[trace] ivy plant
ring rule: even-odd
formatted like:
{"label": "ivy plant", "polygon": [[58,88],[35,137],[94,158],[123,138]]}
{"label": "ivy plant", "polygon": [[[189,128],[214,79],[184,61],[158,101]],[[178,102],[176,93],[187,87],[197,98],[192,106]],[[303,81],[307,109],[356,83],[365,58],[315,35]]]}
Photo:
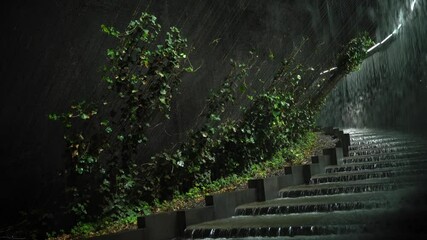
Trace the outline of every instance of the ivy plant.
{"label": "ivy plant", "polygon": [[367,32],[364,32],[359,34],[348,43],[337,56],[337,68],[342,71],[346,74],[359,70],[360,66],[362,62],[367,56],[367,50],[372,47],[375,43],[371,38]]}
{"label": "ivy plant", "polygon": [[64,138],[67,144],[70,160],[65,171],[68,181],[67,197],[69,204],[68,208],[79,219],[90,219],[90,216],[105,215],[114,215],[119,216],[130,209],[126,206],[135,206],[143,197],[141,176],[142,170],[137,164],[136,158],[139,153],[140,146],[148,140],[145,133],[157,113],[161,112],[168,119],[172,99],[178,88],[183,74],[194,70],[188,58],[189,50],[187,42],[177,27],[172,27],[163,34],[155,16],[147,13],[142,13],[139,18],[130,22],[126,29],[122,32],[112,27],[102,25],[100,30],[116,40],[117,46],[107,50],[107,57],[108,63],[104,66],[102,79],[105,83],[107,94],[99,101],[82,101],[71,106],[69,111],[59,114],[50,114],[49,119],[63,122],[65,131]]}
{"label": "ivy plant", "polygon": [[[160,112],[164,120],[168,119],[172,100],[178,90],[183,74],[194,70],[188,58],[190,50],[187,41],[176,26],[163,33],[155,16],[143,12],[140,18],[131,21],[124,32],[102,24],[101,30],[116,40],[117,46],[107,50],[108,63],[104,66],[102,79],[108,92],[99,102],[82,101],[72,105],[66,113],[51,114],[49,118],[63,123],[69,158],[66,171],[68,183],[67,195],[68,207],[78,220],[85,222],[107,216],[116,219],[132,216],[148,204],[155,205],[180,193],[186,193],[195,186],[203,186],[248,170],[276,156],[299,141],[313,128],[315,116],[318,109],[317,97],[322,95],[303,95],[313,77],[314,69],[296,63],[296,54],[282,61],[273,79],[261,79],[263,89],[247,89],[246,80],[251,78],[252,70],[257,63],[257,55],[245,62],[232,61],[232,71],[210,95],[206,100],[206,107],[200,116],[202,123],[189,131],[186,140],[172,149],[166,149],[152,157],[149,162],[141,163],[137,161],[141,145],[147,142],[146,132]],[[350,42],[338,57],[338,70],[343,73],[354,71],[366,56],[366,50],[373,44],[365,34]],[[240,105],[238,93],[239,88],[247,101],[245,106]],[[239,117],[229,118],[231,109],[240,109]],[[80,223],[82,231],[93,231],[84,224]],[[322,89],[326,94],[331,84]],[[274,60],[274,54],[270,51],[270,61]],[[300,52],[301,46],[294,52]]]}

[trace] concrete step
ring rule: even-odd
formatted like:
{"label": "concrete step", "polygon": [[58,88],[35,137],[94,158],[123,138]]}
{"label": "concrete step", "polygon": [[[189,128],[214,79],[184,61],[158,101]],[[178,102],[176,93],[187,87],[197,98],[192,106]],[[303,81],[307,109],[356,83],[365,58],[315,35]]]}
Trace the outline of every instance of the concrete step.
{"label": "concrete step", "polygon": [[378,228],[385,228],[394,223],[395,219],[399,216],[399,210],[390,209],[370,209],[368,210],[340,211],[324,213],[307,213],[284,215],[239,216],[220,220],[212,221],[190,226],[185,231],[185,237],[193,239],[208,238],[234,238],[257,237],[286,237],[322,235],[343,234],[361,234],[368,233]]}
{"label": "concrete step", "polygon": [[350,157],[338,158],[338,166],[327,166],[324,174],[312,175],[310,184],[295,186],[291,186],[281,189],[278,193],[279,198],[262,202],[256,202],[238,206],[235,210],[235,217],[217,220],[189,226],[185,231],[185,238],[260,239],[285,239],[291,237],[295,239],[317,239],[336,240],[343,239],[347,240],[356,239],[400,239],[423,238],[427,235],[424,230],[427,226],[427,222],[423,219],[427,212],[427,190],[423,190],[427,181],[427,143],[407,135],[390,132],[365,129],[361,130],[350,129],[351,146],[349,148]]}
{"label": "concrete step", "polygon": [[402,170],[394,168],[383,168],[385,169],[364,170],[352,172],[344,172],[330,173],[320,174],[313,176],[310,181],[313,184],[325,183],[330,182],[345,182],[376,178],[391,178],[401,176],[418,175],[422,175],[427,173],[427,168],[416,168],[402,169]]}
{"label": "concrete step", "polygon": [[404,152],[389,153],[377,154],[358,156],[351,156],[342,158],[342,163],[345,164],[355,163],[370,162],[398,159],[417,158],[426,158],[427,156],[427,150],[422,150],[418,151]]}
{"label": "concrete step", "polygon": [[350,138],[350,144],[351,146],[362,145],[368,145],[377,144],[390,143],[402,141],[414,141],[414,138],[405,138],[393,137],[390,137],[386,138],[373,138],[369,139],[351,140]]}
{"label": "concrete step", "polygon": [[401,168],[410,167],[421,166],[425,168],[427,167],[427,158],[408,158],[406,159],[395,159],[378,161],[370,162],[362,162],[352,163],[335,166],[329,166],[325,167],[325,172],[328,173],[345,172],[358,171],[378,169],[391,168]]}
{"label": "concrete step", "polygon": [[357,142],[369,140],[381,140],[402,139],[400,140],[412,139],[412,137],[406,136],[387,135],[380,135],[356,136],[350,135],[350,141],[353,142]]}
{"label": "concrete step", "polygon": [[374,145],[379,144],[392,144],[398,142],[412,142],[410,143],[416,142],[420,142],[410,138],[406,139],[394,138],[395,139],[379,140],[370,140],[354,142],[351,142],[349,147],[358,146]]}
{"label": "concrete step", "polygon": [[[420,144],[420,143],[414,140],[409,140],[405,141],[401,141],[387,142],[375,144],[366,144],[354,145],[350,145],[349,148],[350,151],[357,150],[367,149],[384,148],[388,147],[405,146],[409,145]],[[421,144],[425,146],[427,145],[423,144]]]}
{"label": "concrete step", "polygon": [[408,195],[412,191],[409,189],[400,189],[400,190],[373,192],[368,192],[328,195],[323,195],[293,198],[280,198],[263,202],[258,202],[242,205],[236,208],[236,215],[253,215],[285,214],[314,212],[326,212],[350,210],[363,209],[383,208],[395,206],[404,199],[404,196]]}
{"label": "concrete step", "polygon": [[353,150],[349,151],[349,156],[353,156],[372,155],[379,154],[398,153],[396,152],[402,153],[409,152],[420,151],[424,150],[427,151],[427,147],[426,146],[421,144],[416,144],[418,145],[397,146],[391,147],[377,148],[365,149],[361,149]]}
{"label": "concrete step", "polygon": [[424,179],[417,176],[404,176],[406,177],[386,178],[368,179],[356,181],[348,182],[337,182],[320,184],[300,185],[296,186],[292,186],[284,188],[279,191],[279,196],[286,198],[291,198],[311,196],[330,195],[348,193],[370,192],[383,191],[390,191],[409,186],[418,185],[425,183]]}

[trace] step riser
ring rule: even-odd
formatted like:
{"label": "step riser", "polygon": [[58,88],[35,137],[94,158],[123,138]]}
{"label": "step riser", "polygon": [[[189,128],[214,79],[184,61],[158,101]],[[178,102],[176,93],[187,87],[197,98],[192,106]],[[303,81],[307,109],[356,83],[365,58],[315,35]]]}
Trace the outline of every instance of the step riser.
{"label": "step riser", "polygon": [[280,197],[285,198],[289,198],[306,197],[310,196],[333,195],[339,194],[356,193],[370,192],[385,191],[391,191],[396,190],[405,185],[401,184],[389,183],[391,184],[385,184],[367,185],[347,187],[332,188],[322,189],[310,190],[296,191],[292,191],[280,192]]}
{"label": "step riser", "polygon": [[343,164],[359,163],[370,162],[375,162],[387,160],[397,160],[401,159],[418,158],[422,158],[426,157],[427,152],[422,152],[395,154],[374,155],[368,156],[348,157],[343,158],[342,160]]}
{"label": "step riser", "polygon": [[233,238],[256,237],[290,237],[302,235],[307,236],[319,235],[340,234],[349,234],[359,232],[365,229],[365,225],[334,225],[330,226],[291,226],[263,228],[255,228],[233,229],[205,229],[185,230],[185,237],[193,239],[210,238]]}
{"label": "step riser", "polygon": [[425,144],[418,144],[417,142],[413,141],[396,141],[398,142],[385,143],[381,144],[365,145],[353,145],[349,146],[349,150],[352,151],[356,150],[373,149],[377,149],[394,147],[413,146],[425,146]]}
{"label": "step riser", "polygon": [[[423,192],[418,190],[423,188],[427,173],[427,142],[419,141],[406,135],[381,131],[375,132],[368,130],[356,131],[350,130],[350,145],[346,150],[345,157],[338,156],[334,165],[324,164],[321,170],[315,169],[311,171],[305,182],[307,183],[311,174],[310,184],[291,183],[280,187],[279,198],[263,202],[253,202],[238,206],[235,210],[234,217],[190,226],[185,231],[185,237],[193,239],[210,238],[273,238],[294,237],[301,239],[313,237],[317,239],[345,234],[354,236],[378,231],[378,226],[383,225],[390,229],[389,222],[383,222],[396,217],[400,217],[402,206],[413,206],[418,196],[424,198]],[[342,131],[334,130],[337,138],[342,136]],[[348,135],[345,135],[344,143],[348,142]]]}
{"label": "step riser", "polygon": [[390,207],[390,203],[385,201],[367,201],[365,202],[342,202],[336,203],[320,204],[300,206],[282,206],[272,207],[254,208],[240,209],[236,209],[235,215],[242,216],[272,215],[282,214],[280,215],[298,213],[321,212],[344,211],[352,210],[365,209],[381,208]]}
{"label": "step riser", "polygon": [[369,137],[373,136],[386,137],[395,136],[393,137],[397,136],[395,134],[387,133],[370,132],[363,132],[365,133],[359,132],[361,133],[349,133],[353,138],[362,137]]}
{"label": "step riser", "polygon": [[421,166],[425,167],[426,164],[427,166],[427,160],[417,161],[413,160],[415,161],[404,161],[386,162],[382,162],[370,163],[361,165],[353,166],[345,166],[333,167],[329,167],[326,169],[326,173],[351,172],[369,170],[379,169],[386,168],[406,168],[416,166]]}
{"label": "step riser", "polygon": [[350,138],[351,142],[356,142],[370,140],[388,140],[393,139],[408,140],[412,140],[414,139],[408,136],[385,135],[371,135],[355,136],[350,134]]}
{"label": "step riser", "polygon": [[359,150],[355,151],[350,151],[349,154],[350,157],[355,156],[375,155],[380,154],[386,154],[402,152],[419,151],[425,151],[426,148],[424,146],[420,147],[418,146],[415,146],[411,147],[400,147],[396,148],[380,149]]}
{"label": "step riser", "polygon": [[388,139],[372,139],[356,141],[350,141],[350,145],[352,146],[356,146],[360,145],[361,146],[366,145],[381,144],[398,142],[403,141],[411,141],[412,139],[391,138],[390,138]]}
{"label": "step riser", "polygon": [[372,173],[356,174],[340,176],[328,176],[316,178],[312,178],[310,181],[311,184],[329,183],[336,182],[345,182],[362,180],[378,178],[388,178],[402,176],[415,175],[419,175],[423,174],[427,172],[427,170],[423,169],[413,169],[415,170],[403,171],[392,171],[378,172]]}

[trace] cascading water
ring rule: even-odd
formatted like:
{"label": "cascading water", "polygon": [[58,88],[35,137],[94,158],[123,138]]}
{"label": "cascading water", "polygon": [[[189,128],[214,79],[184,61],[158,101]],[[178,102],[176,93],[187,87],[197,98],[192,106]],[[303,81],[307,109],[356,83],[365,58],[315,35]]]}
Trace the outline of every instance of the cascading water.
{"label": "cascading water", "polygon": [[378,1],[384,15],[380,16],[381,20],[377,32],[378,43],[386,40],[391,32],[396,32],[388,45],[364,61],[360,71],[351,74],[341,81],[330,96],[319,118],[319,124],[323,126],[396,128],[418,132],[427,132],[427,83],[427,32],[424,27],[427,20],[427,2],[418,0],[396,1]]}
{"label": "cascading water", "polygon": [[[319,118],[319,124],[326,126],[362,127],[366,129],[349,129],[350,139],[349,156],[339,160],[337,166],[326,167],[324,173],[312,176],[309,185],[292,186],[281,190],[278,199],[239,206],[236,210],[235,217],[200,224],[188,227],[185,232],[187,238],[200,238],[297,237],[313,236],[313,239],[336,236],[340,239],[349,239],[348,235],[359,239],[363,236],[373,239],[396,237],[396,232],[402,235],[402,239],[416,235],[412,224],[406,224],[412,222],[422,230],[427,224],[413,215],[426,213],[427,203],[419,199],[425,199],[427,194],[423,188],[426,179],[427,167],[427,144],[419,138],[388,131],[372,131],[364,127],[375,127],[401,129],[427,132],[427,127],[423,123],[427,121],[427,73],[426,67],[427,61],[427,32],[423,23],[427,22],[427,1],[413,0],[402,1],[380,0],[379,6],[384,14],[377,30],[378,43],[368,51],[372,54],[362,65],[361,70],[346,77],[337,87],[328,100]],[[333,67],[321,73],[325,74],[337,70]]]}
{"label": "cascading water", "polygon": [[384,193],[380,194],[374,193],[365,193],[363,194],[329,195],[320,195],[307,199],[283,198],[263,204],[257,204],[257,203],[240,206],[236,209],[235,214],[237,216],[275,215],[280,214],[311,213],[316,212],[322,212],[341,211],[361,209],[371,209],[390,206],[390,202],[387,200],[389,193]]}
{"label": "cascading water", "polygon": [[389,181],[385,181],[382,179],[379,181],[367,183],[355,184],[338,184],[334,185],[330,184],[321,186],[306,188],[303,187],[299,189],[290,189],[284,190],[280,192],[280,196],[284,198],[292,198],[313,196],[324,195],[332,195],[339,194],[356,193],[369,192],[384,191],[388,191],[395,190],[400,187],[400,183]]}
{"label": "cascading water", "polygon": [[420,175],[427,173],[427,168],[416,169],[412,169],[396,170],[396,168],[390,168],[388,169],[382,169],[377,171],[373,170],[369,170],[364,172],[358,171],[360,172],[344,173],[332,173],[323,175],[319,175],[311,179],[312,184],[326,183],[335,182],[341,182],[356,181],[369,179],[382,178],[388,178],[401,176]]}
{"label": "cascading water", "polygon": [[375,169],[392,168],[401,168],[410,167],[415,165],[420,166],[427,167],[427,160],[425,159],[412,159],[408,160],[404,159],[400,159],[398,160],[385,160],[380,162],[374,163],[370,162],[366,163],[348,164],[345,166],[336,166],[326,167],[326,173],[332,173],[343,172],[356,171],[371,170]]}
{"label": "cascading water", "polygon": [[[187,238],[249,238],[294,237],[302,239],[346,239],[350,236],[355,239],[389,239],[395,229],[406,234],[411,233],[412,225],[405,225],[400,223],[401,219],[414,220],[411,215],[421,212],[427,207],[420,199],[425,199],[424,192],[420,190],[425,181],[424,175],[427,171],[427,145],[417,138],[393,132],[374,131],[366,129],[360,131],[352,129],[350,153],[363,153],[362,155],[354,154],[339,161],[339,165],[325,167],[325,173],[312,176],[310,184],[287,187],[279,191],[279,198],[263,202],[256,202],[238,206],[235,211],[235,216],[231,218],[208,222],[188,227],[185,232]],[[365,144],[373,139],[375,143]],[[417,226],[424,226],[421,221]]]}

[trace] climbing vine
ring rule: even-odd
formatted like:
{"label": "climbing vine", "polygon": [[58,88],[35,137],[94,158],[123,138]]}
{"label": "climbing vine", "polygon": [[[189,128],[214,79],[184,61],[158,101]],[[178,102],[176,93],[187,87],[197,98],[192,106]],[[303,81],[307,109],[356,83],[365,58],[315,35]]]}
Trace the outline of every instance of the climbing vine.
{"label": "climbing vine", "polygon": [[[65,131],[64,138],[67,143],[70,161],[65,172],[68,177],[68,195],[69,209],[79,219],[86,219],[90,216],[110,214],[119,214],[129,210],[125,206],[140,200],[142,193],[140,189],[142,172],[136,161],[139,151],[139,147],[147,141],[145,133],[155,115],[160,111],[168,119],[172,99],[178,88],[183,73],[194,71],[188,59],[188,51],[187,40],[182,37],[178,28],[172,27],[166,32],[164,37],[161,36],[161,27],[157,22],[156,17],[147,13],[143,13],[139,18],[130,22],[125,31],[121,32],[112,27],[101,25],[101,30],[108,35],[116,39],[118,46],[107,50],[108,63],[104,66],[102,79],[106,84],[109,91],[99,102],[91,102],[83,101],[73,105],[68,112],[60,114],[50,114],[48,118],[63,122]],[[159,42],[161,38],[165,38],[163,42]]]}
{"label": "climbing vine", "polygon": [[[182,74],[195,71],[188,58],[189,50],[187,41],[176,27],[172,27],[164,34],[154,15],[142,13],[141,17],[130,22],[126,29],[122,32],[102,24],[101,31],[117,40],[117,47],[106,50],[108,62],[104,67],[102,80],[108,90],[99,102],[82,101],[72,105],[66,113],[50,114],[49,118],[63,123],[69,160],[65,173],[68,180],[67,196],[68,207],[78,221],[90,221],[105,216],[116,219],[139,213],[142,206],[170,198],[177,193],[183,193],[197,185],[202,185],[249,169],[251,165],[261,163],[272,158],[282,150],[297,142],[313,128],[315,115],[319,105],[311,104],[312,99],[302,97],[313,77],[314,69],[295,63],[296,53],[280,63],[280,67],[272,79],[262,79],[263,89],[247,91],[246,79],[250,79],[259,57],[253,52],[249,60],[240,62],[232,61],[232,70],[206,100],[206,105],[198,120],[201,124],[188,131],[186,140],[173,148],[164,150],[142,164],[136,160],[140,152],[140,147],[148,141],[146,134],[158,113],[162,114],[163,120],[168,119],[172,100],[179,87]],[[366,50],[373,44],[366,34],[350,42],[338,57],[338,69],[348,73],[355,70],[366,55]],[[229,110],[237,108],[241,111],[238,118],[230,118]],[[240,106],[238,89],[248,102],[244,107]],[[272,61],[275,57],[270,50],[269,56]],[[324,88],[322,94],[326,94],[329,88]]]}
{"label": "climbing vine", "polygon": [[301,86],[301,79],[306,76],[303,66],[295,63],[293,58],[283,62],[279,72],[264,91],[258,91],[247,97],[250,101],[247,107],[242,109],[242,117],[238,119],[224,118],[226,110],[235,103],[237,92],[244,84],[255,63],[237,63],[233,61],[233,71],[226,77],[218,90],[213,92],[207,100],[206,108],[202,115],[205,119],[205,124],[196,130],[190,130],[188,139],[177,148],[172,150],[167,150],[153,157],[147,172],[147,182],[152,194],[152,198],[167,199],[172,196],[174,192],[185,192],[194,185],[208,184],[213,181],[248,169],[252,164],[259,163],[272,158],[277,152],[298,140],[312,128],[314,121],[314,112],[306,106],[297,106],[295,100]]}
{"label": "climbing vine", "polygon": [[373,40],[372,40],[367,32],[359,34],[348,43],[337,56],[337,68],[344,72],[346,74],[359,70],[360,66],[362,62],[367,56],[367,50],[375,44]]}
{"label": "climbing vine", "polygon": [[[352,72],[359,70],[360,66],[363,61],[368,55],[367,50],[374,45],[374,41],[370,37],[368,33],[364,32],[364,33],[359,34],[354,38],[350,40],[348,44],[345,45],[337,56],[336,62],[337,66],[336,67],[328,78],[321,77],[314,81],[307,89],[303,95],[303,100],[304,104],[310,104],[312,107],[317,109],[321,107],[325,101],[326,98],[329,94],[343,77]],[[331,71],[325,72],[327,73]]]}

